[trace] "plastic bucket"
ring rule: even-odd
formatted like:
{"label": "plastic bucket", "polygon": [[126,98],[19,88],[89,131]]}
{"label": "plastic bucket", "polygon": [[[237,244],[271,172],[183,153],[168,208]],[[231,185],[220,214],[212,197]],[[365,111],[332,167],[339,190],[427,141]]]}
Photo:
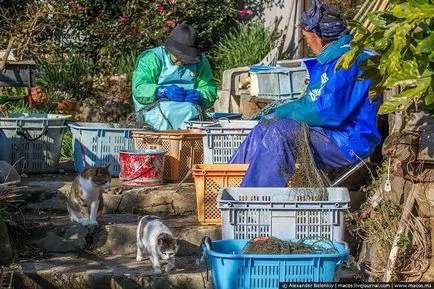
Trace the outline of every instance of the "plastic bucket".
{"label": "plastic bucket", "polygon": [[164,160],[165,152],[160,150],[128,150],[126,151],[121,151],[119,155],[121,170],[119,177],[123,184],[135,186],[153,186],[163,184]]}

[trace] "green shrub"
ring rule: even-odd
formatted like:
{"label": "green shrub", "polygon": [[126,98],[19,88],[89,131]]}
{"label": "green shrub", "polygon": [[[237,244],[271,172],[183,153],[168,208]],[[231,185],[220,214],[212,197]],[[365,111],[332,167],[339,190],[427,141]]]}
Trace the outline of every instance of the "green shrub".
{"label": "green shrub", "polygon": [[12,97],[19,96],[27,95],[27,88],[21,87],[0,87],[0,104],[6,102],[8,97]]}
{"label": "green shrub", "polygon": [[271,50],[275,36],[269,28],[265,27],[263,23],[259,22],[255,22],[248,24],[241,24],[238,28],[231,31],[223,36],[221,41],[216,47],[210,55],[210,59],[214,68],[214,75],[217,81],[221,83],[223,72],[228,69],[243,66],[256,64],[262,60]]}
{"label": "green shrub", "polygon": [[0,43],[6,48],[9,37],[16,37],[17,56],[21,58],[30,57],[45,59],[55,51],[60,54],[73,47],[93,59],[99,72],[105,74],[114,74],[118,72],[118,65],[126,55],[136,55],[144,50],[164,43],[172,28],[181,23],[189,23],[196,27],[199,32],[204,51],[208,51],[216,42],[231,26],[237,14],[238,1],[234,0],[158,0],[154,1],[134,0],[61,0],[56,1],[22,0],[16,2],[11,0],[0,6]]}
{"label": "green shrub", "polygon": [[45,105],[42,107],[31,107],[23,100],[19,100],[21,101],[8,102],[8,112],[11,113],[40,113],[44,114],[49,113],[54,113],[56,108],[52,105]]}
{"label": "green shrub", "polygon": [[69,159],[73,157],[73,151],[72,138],[72,134],[69,129],[65,132],[65,133],[63,138],[60,155],[62,159]]}
{"label": "green shrub", "polygon": [[72,51],[71,51],[65,56],[61,56],[54,59],[54,62],[50,62],[43,60],[38,61],[38,69],[37,84],[42,90],[46,97],[52,101],[58,101],[64,99],[70,99],[81,100],[89,96],[92,92],[92,86],[91,77],[93,70],[93,64],[91,60]]}

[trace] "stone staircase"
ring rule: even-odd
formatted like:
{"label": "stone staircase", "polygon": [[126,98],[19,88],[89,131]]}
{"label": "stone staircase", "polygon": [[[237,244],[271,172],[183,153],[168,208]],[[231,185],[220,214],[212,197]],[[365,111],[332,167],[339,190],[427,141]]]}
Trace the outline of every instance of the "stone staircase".
{"label": "stone staircase", "polygon": [[[204,280],[206,269],[197,267],[195,263],[202,237],[206,235],[214,239],[221,239],[220,226],[201,226],[197,221],[194,185],[190,183],[179,185],[169,184],[156,187],[140,188],[123,186],[117,179],[113,179],[110,191],[103,196],[106,205],[105,214],[99,221],[99,225],[86,227],[71,223],[67,213],[65,201],[75,174],[55,174],[57,175],[35,176],[23,179],[24,185],[29,188],[20,196],[21,203],[16,214],[20,222],[12,227],[14,243],[20,253],[17,259],[17,265],[14,276],[14,288],[55,289],[102,288],[106,289],[165,288],[204,288]],[[160,216],[180,241],[175,270],[168,274],[152,275],[152,268],[148,259],[138,263],[135,259],[136,249],[136,229],[139,215],[151,214]]]}
{"label": "stone staircase", "polygon": [[[18,252],[13,284],[15,289],[25,288],[40,289],[134,289],[138,288],[161,289],[173,288],[184,289],[193,289],[212,288],[211,280],[206,281],[207,269],[196,267],[195,260],[199,252],[199,246],[203,236],[210,236],[214,241],[221,238],[221,226],[201,226],[197,221],[194,183],[174,184],[166,184],[158,187],[140,188],[123,186],[117,179],[113,179],[110,191],[104,194],[105,215],[99,219],[99,225],[86,227],[74,224],[69,220],[65,201],[75,174],[35,175],[22,180],[27,189],[21,194],[19,206],[15,216],[19,223],[11,226],[14,244]],[[136,247],[136,227],[140,215],[151,214],[160,216],[180,241],[180,247],[177,256],[175,270],[167,274],[153,274],[151,265],[148,258],[141,262],[135,261]],[[352,281],[361,274],[356,268],[352,267],[342,271],[341,281]],[[352,190],[351,195],[353,207],[359,207],[361,200],[361,194]]]}

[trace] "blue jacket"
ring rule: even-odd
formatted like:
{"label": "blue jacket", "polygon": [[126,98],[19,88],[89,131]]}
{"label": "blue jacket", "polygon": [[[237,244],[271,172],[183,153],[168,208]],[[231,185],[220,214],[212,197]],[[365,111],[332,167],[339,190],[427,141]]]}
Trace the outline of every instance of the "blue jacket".
{"label": "blue jacket", "polygon": [[335,66],[340,57],[349,50],[350,36],[344,36],[326,49],[318,58],[306,60],[305,64],[308,70],[310,80],[304,96],[297,100],[278,107],[273,114],[278,118],[289,118],[306,123],[311,126],[322,127],[330,138],[340,149],[350,162],[355,162],[359,158],[364,159],[371,154],[380,141],[381,137],[376,127],[377,113],[379,105],[379,100],[369,101],[368,94],[372,80],[355,80],[363,73],[358,67],[364,59],[373,54],[365,49],[348,70],[341,69],[336,71]]}

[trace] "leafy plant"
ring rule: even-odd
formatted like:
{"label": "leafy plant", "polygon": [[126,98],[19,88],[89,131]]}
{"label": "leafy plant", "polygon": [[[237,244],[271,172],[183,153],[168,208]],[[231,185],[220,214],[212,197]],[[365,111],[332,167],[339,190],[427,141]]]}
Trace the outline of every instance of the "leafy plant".
{"label": "leafy plant", "polygon": [[140,53],[139,51],[135,52],[131,51],[122,56],[116,61],[117,73],[126,75],[127,79],[127,80],[131,84],[132,74],[135,68],[135,63]]}
{"label": "leafy plant", "polygon": [[43,113],[41,114],[50,113],[54,113],[55,109],[55,107],[53,106],[47,105],[43,107],[30,107],[27,103],[22,100],[18,101],[12,102],[7,103],[8,111],[10,113]]}
{"label": "leafy plant", "polygon": [[0,103],[4,102],[3,101],[2,98],[6,99],[9,97],[26,95],[27,93],[26,88],[20,87],[0,87]]}
{"label": "leafy plant", "polygon": [[428,107],[433,106],[434,102],[434,94],[433,90],[434,76],[434,6],[433,0],[390,0],[393,6],[389,11],[371,12],[368,17],[375,27],[375,31],[371,33],[358,22],[350,21],[349,25],[356,28],[356,33],[351,44],[351,49],[341,60],[337,67],[348,68],[357,57],[364,47],[374,49],[379,55],[371,57],[360,66],[365,72],[362,78],[370,78],[374,81],[371,87],[370,98],[375,98],[380,92],[397,86],[401,87],[401,92],[384,101],[378,112],[382,114],[410,110],[413,104],[422,99]]}
{"label": "leafy plant", "polygon": [[355,16],[365,0],[322,0],[321,3],[324,4],[334,7],[340,12],[345,19],[351,19]]}
{"label": "leafy plant", "polygon": [[25,0],[7,1],[0,6],[0,41],[5,48],[10,37],[16,36],[17,44],[20,48],[16,50],[20,58],[32,56],[44,59],[55,51],[60,54],[67,49],[76,49],[93,59],[99,74],[114,74],[119,72],[118,61],[126,55],[135,54],[149,48],[163,44],[170,32],[179,23],[189,23],[198,29],[203,50],[208,52],[223,34],[231,27],[237,14],[238,1],[234,0],[158,0],[154,1],[134,0],[63,0],[53,1]]}
{"label": "leafy plant", "polygon": [[271,49],[275,38],[273,31],[266,27],[260,22],[255,22],[248,24],[240,24],[238,28],[229,32],[223,36],[221,42],[217,44],[216,48],[211,54],[210,59],[214,67],[214,75],[218,82],[221,83],[223,72],[228,69],[243,66],[255,64],[261,61]]}
{"label": "leafy plant", "polygon": [[73,157],[73,152],[72,137],[72,133],[68,130],[67,130],[64,135],[61,147],[61,153],[60,151],[61,158],[65,159],[69,159]]}
{"label": "leafy plant", "polygon": [[66,56],[60,56],[52,63],[41,59],[38,63],[38,70],[37,85],[40,87],[47,98],[53,101],[58,101],[64,99],[70,99],[81,100],[89,96],[92,92],[92,86],[91,77],[93,70],[93,62],[89,59],[78,54],[71,50]]}

